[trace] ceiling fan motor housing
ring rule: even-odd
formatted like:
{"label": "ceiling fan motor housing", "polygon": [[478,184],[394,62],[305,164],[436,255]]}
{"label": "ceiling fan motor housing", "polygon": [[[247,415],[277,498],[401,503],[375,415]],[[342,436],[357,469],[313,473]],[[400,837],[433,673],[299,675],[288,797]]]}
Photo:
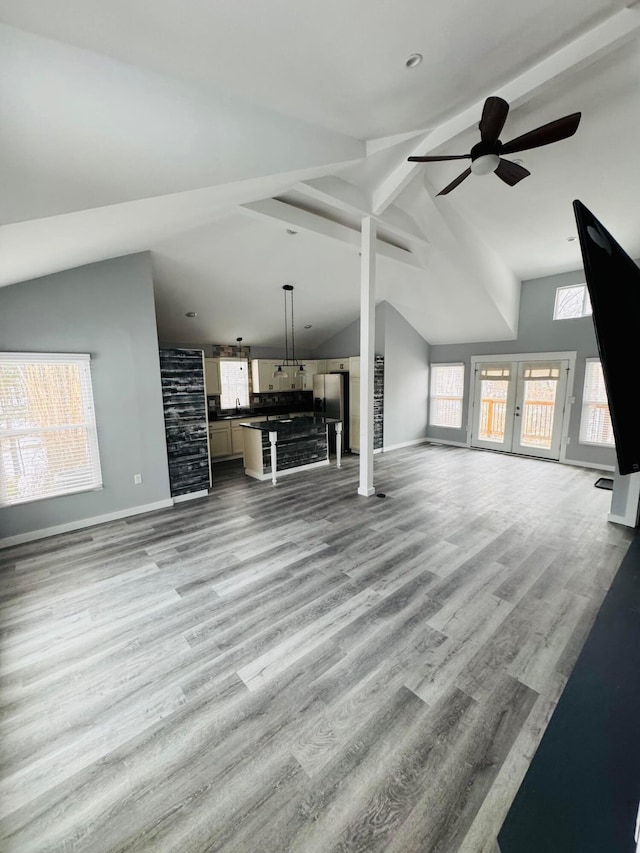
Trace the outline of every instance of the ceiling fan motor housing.
{"label": "ceiling fan motor housing", "polygon": [[487,142],[481,141],[474,145],[470,153],[471,161],[471,171],[477,175],[483,175],[491,173],[498,167],[500,160],[499,154],[502,148],[502,144],[498,139],[494,142]]}

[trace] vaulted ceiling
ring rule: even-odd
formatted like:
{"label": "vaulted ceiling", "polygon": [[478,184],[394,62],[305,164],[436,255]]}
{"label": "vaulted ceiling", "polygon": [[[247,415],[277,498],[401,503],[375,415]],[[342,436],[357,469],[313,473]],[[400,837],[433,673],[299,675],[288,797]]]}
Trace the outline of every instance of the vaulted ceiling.
{"label": "vaulted ceiling", "polygon": [[[520,280],[580,267],[571,202],[581,198],[634,257],[640,256],[637,192],[640,187],[640,5],[619,0],[541,0],[537,3],[461,0],[346,0],[218,0],[108,0],[0,0],[0,286],[125,253],[151,251],[160,338],[196,343],[233,341],[239,335],[252,345],[278,345],[282,336],[282,283],[294,283],[300,346],[314,347],[358,316],[359,229],[362,216],[373,215],[378,229],[377,296],[392,303],[430,343],[507,339],[516,336]],[[582,111],[580,127],[572,138],[519,155],[532,176],[510,188],[493,175],[469,178],[448,196],[436,195],[467,163],[409,164],[409,154],[466,153],[477,140],[482,104],[488,95],[502,95],[512,106],[501,138],[508,139],[568,113]],[[417,51],[423,62],[409,70],[404,61]]]}

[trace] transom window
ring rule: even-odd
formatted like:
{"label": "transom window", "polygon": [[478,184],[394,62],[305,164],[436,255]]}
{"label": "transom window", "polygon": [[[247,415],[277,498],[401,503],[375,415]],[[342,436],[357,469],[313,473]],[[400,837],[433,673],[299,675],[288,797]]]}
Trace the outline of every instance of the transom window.
{"label": "transom window", "polygon": [[89,354],[0,353],[0,504],[11,505],[101,488],[102,483],[92,389]]}
{"label": "transom window", "polygon": [[462,424],[462,411],[464,380],[464,364],[432,364],[431,369],[429,417],[429,425],[434,426],[461,428]]}
{"label": "transom window", "polygon": [[599,359],[587,359],[586,364],[579,441],[583,443],[609,447],[614,446],[614,437],[602,367]]}
{"label": "transom window", "polygon": [[554,309],[553,320],[560,320],[590,316],[592,313],[592,308],[586,284],[579,284],[575,285],[567,286],[557,288]]}
{"label": "transom window", "polygon": [[248,360],[239,358],[220,358],[220,408],[225,409],[239,407],[248,408],[249,402]]}

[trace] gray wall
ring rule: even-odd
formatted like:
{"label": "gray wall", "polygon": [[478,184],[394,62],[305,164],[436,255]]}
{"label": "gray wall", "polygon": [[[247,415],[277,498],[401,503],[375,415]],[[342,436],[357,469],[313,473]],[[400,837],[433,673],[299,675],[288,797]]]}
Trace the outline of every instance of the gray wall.
{"label": "gray wall", "polygon": [[578,444],[585,365],[585,358],[598,357],[598,353],[592,318],[588,317],[565,320],[552,320],[557,287],[585,282],[584,272],[580,270],[522,282],[518,336],[515,340],[457,345],[432,345],[431,350],[431,363],[460,362],[465,363],[465,396],[463,410],[463,428],[459,430],[427,427],[427,436],[433,439],[466,443],[470,381],[470,358],[476,356],[510,353],[577,351],[573,390],[576,401],[571,410],[569,426],[570,443],[566,450],[566,460],[608,466],[615,466],[615,450]]}
{"label": "gray wall", "polygon": [[392,305],[385,302],[378,307],[378,311],[384,311],[385,356],[384,391],[384,446],[389,447],[424,438],[426,434],[429,363],[429,345]]}
{"label": "gray wall", "polygon": [[[392,305],[385,301],[376,305],[375,330],[375,352],[385,358],[384,385],[384,446],[389,447],[424,438],[426,433],[428,381],[429,345]],[[360,323],[359,318],[316,349],[315,358],[330,358],[354,356],[360,354]]]}
{"label": "gray wall", "polygon": [[[0,289],[0,342],[4,351],[69,352],[90,352],[99,447],[104,486],[102,490],[44,500],[0,509],[0,538],[22,534],[166,500],[170,498],[150,255],[144,253],[93,264]],[[134,473],[142,473],[142,485],[133,485]]]}

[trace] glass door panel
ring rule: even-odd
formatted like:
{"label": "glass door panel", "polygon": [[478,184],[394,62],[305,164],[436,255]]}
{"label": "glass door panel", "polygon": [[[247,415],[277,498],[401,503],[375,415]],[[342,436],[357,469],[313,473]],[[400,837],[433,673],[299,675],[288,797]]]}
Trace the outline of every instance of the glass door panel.
{"label": "glass door panel", "polygon": [[512,380],[513,373],[511,364],[496,364],[489,363],[477,365],[476,373],[475,398],[476,402],[473,446],[499,450],[510,450],[512,440],[514,384]]}
{"label": "glass door panel", "polygon": [[520,362],[518,366],[518,379],[516,399],[514,438],[512,452],[546,458],[558,459],[560,454],[562,420],[568,362]]}
{"label": "glass door panel", "polygon": [[559,458],[568,362],[521,361],[505,363],[483,363],[476,366],[474,410],[471,442],[472,446],[546,458]]}

